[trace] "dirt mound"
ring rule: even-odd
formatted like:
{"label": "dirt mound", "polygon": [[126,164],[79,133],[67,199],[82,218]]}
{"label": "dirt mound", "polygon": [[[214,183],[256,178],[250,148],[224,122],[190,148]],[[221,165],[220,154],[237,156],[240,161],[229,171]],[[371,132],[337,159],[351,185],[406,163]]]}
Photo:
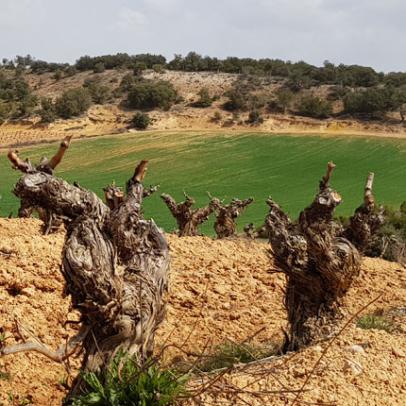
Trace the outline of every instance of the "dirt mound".
{"label": "dirt mound", "polygon": [[[273,272],[267,244],[248,240],[215,241],[208,238],[181,238],[169,235],[172,259],[170,290],[167,318],[158,333],[157,343],[169,345],[164,355],[166,363],[187,358],[188,353],[199,353],[228,340],[239,342],[253,335],[258,342],[268,342],[280,339],[286,319],[283,303],[284,276]],[[64,235],[41,236],[39,222],[35,220],[0,220],[0,326],[7,338],[7,343],[12,343],[16,334],[15,320],[19,321],[25,336],[36,336],[53,348],[64,342],[73,329],[62,326],[66,320],[77,320],[77,314],[71,311],[69,298],[63,298],[63,279],[59,272],[60,258]],[[406,399],[406,386],[404,382],[406,342],[404,325],[391,334],[384,331],[359,329],[353,324],[339,337],[315,372],[302,398],[308,402],[334,402],[340,405],[358,404],[401,405]],[[294,395],[274,395],[265,401],[248,393],[235,393],[235,388],[247,387],[243,391],[262,391],[262,395],[271,389],[278,390],[283,386],[289,389],[299,389],[327,342],[295,354],[285,356],[263,366],[255,365],[225,376],[216,383],[221,389],[214,385],[211,394],[202,396],[203,404],[285,404],[285,398],[292,399]],[[63,383],[68,373],[64,366],[54,363],[35,353],[18,354],[0,359],[0,403],[14,404],[30,398],[35,405],[58,405],[66,394]],[[365,259],[361,275],[346,298],[345,307],[349,316],[378,294],[384,293],[369,311],[405,306],[406,280],[405,269],[396,264],[380,260]],[[73,360],[70,366],[73,375],[79,360]]]}

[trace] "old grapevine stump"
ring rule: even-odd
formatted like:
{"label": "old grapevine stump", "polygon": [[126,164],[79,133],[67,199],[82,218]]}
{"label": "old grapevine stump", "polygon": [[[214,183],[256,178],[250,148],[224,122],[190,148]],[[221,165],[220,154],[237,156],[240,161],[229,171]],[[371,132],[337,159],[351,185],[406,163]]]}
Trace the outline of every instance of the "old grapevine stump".
{"label": "old grapevine stump", "polygon": [[[20,203],[20,207],[18,211],[18,217],[23,218],[27,218],[32,216],[34,212],[38,212],[38,216],[43,222],[43,232],[46,234],[58,230],[65,220],[51,210],[45,210],[45,208],[33,206],[32,202],[22,198]],[[61,143],[58,150],[54,156],[49,160],[45,157],[42,158],[39,164],[34,168],[30,162],[21,162],[27,171],[38,171],[47,173],[52,175],[59,164],[62,160],[70,144],[72,136],[67,136]]]}
{"label": "old grapevine stump", "polygon": [[[335,165],[329,162],[327,172],[320,182],[318,193],[310,206],[301,212],[298,223],[293,223],[289,218],[270,197],[267,202],[270,208],[266,221],[276,265],[285,273],[287,280],[287,286],[285,300],[290,328],[286,345],[286,350],[296,350],[333,333],[336,328],[337,320],[341,315],[340,306],[341,300],[359,273],[360,269],[361,257],[356,247],[347,239],[341,236],[344,230],[333,220],[334,209],[341,203],[341,196],[328,185]],[[365,222],[369,221],[369,215],[359,221]]]}
{"label": "old grapevine stump", "polygon": [[214,228],[218,238],[220,239],[232,236],[236,234],[236,220],[243,212],[253,201],[253,198],[242,200],[235,198],[227,205],[225,204],[217,198],[211,198],[210,205],[213,209],[216,214],[216,219],[214,224]]}
{"label": "old grapevine stump", "polygon": [[384,222],[383,208],[377,210],[375,204],[375,199],[372,190],[374,177],[374,173],[369,173],[364,191],[364,202],[356,209],[354,215],[350,218],[350,222],[343,235],[354,244],[360,252],[365,252],[371,242],[371,240]]}
{"label": "old grapevine stump", "polygon": [[[37,342],[30,342],[0,349],[0,354],[5,355],[21,351],[32,350],[42,353],[57,361],[62,361],[75,351],[82,349],[84,353],[82,368],[86,371],[99,371],[105,369],[116,354],[121,350],[133,355],[141,362],[152,354],[155,331],[163,318],[165,305],[163,295],[166,289],[169,266],[168,244],[163,233],[152,220],[143,220],[141,213],[141,206],[144,189],[142,183],[147,167],[147,161],[142,161],[136,168],[134,174],[127,183],[127,195],[111,210],[92,192],[70,184],[24,162],[13,152],[9,152],[9,158],[15,167],[24,173],[13,190],[17,196],[33,205],[53,212],[67,220],[67,233],[62,256],[62,272],[66,282],[66,292],[71,295],[73,307],[81,313],[81,328],[77,336],[72,338],[67,345],[54,352]],[[80,393],[82,382],[78,376],[71,392],[71,396]]]}
{"label": "old grapevine stump", "polygon": [[195,200],[185,193],[185,201],[178,203],[168,194],[162,194],[161,197],[176,220],[178,227],[178,232],[179,236],[194,236],[201,235],[198,228],[203,222],[207,221],[214,209],[211,205],[201,208],[194,209],[192,206],[195,204]]}

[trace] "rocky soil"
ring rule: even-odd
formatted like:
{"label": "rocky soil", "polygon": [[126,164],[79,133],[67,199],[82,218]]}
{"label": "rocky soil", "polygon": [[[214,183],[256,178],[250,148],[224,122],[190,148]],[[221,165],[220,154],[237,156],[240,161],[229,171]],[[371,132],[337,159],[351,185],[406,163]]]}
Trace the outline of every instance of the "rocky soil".
{"label": "rocky soil", "polygon": [[[311,376],[297,404],[360,405],[406,405],[406,329],[405,325],[406,289],[406,270],[398,264],[376,259],[365,258],[363,263],[362,272],[345,299],[345,310],[348,318],[371,300],[381,294],[380,298],[364,312],[371,313],[378,309],[390,313],[394,328],[392,332],[359,329],[353,321],[323,354],[330,341],[322,342],[303,351],[245,367],[237,367],[217,380],[208,391],[187,403],[203,405],[290,405],[318,359],[322,359]],[[216,241],[206,237],[184,238],[168,235],[172,256],[171,280],[167,317],[157,336],[158,349],[165,343],[164,362],[169,364],[193,359],[193,354],[208,353],[217,345],[227,342],[241,342],[254,335],[254,342],[265,344],[282,340],[286,319],[283,303],[284,276],[274,271],[267,243],[241,239]],[[71,311],[69,298],[63,296],[63,279],[59,271],[60,257],[64,236],[62,232],[51,236],[40,235],[40,223],[36,220],[0,219],[0,333],[4,335],[7,344],[13,343],[18,336],[16,326],[20,326],[20,333],[28,337],[35,336],[54,349],[73,333],[74,325],[63,325],[68,320],[77,320],[77,314]],[[59,365],[33,352],[0,358],[0,405],[21,405],[28,401],[35,405],[60,405],[66,391],[63,383],[76,373],[79,360],[71,360],[70,365]]]}

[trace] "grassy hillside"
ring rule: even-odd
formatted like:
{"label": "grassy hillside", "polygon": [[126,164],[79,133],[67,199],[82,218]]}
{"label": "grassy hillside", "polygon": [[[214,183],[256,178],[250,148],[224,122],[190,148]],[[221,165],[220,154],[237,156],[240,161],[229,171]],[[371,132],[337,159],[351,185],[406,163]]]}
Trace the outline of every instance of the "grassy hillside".
{"label": "grassy hillside", "polygon": [[[267,210],[264,201],[269,194],[294,217],[311,201],[327,161],[332,159],[337,165],[333,185],[342,194],[344,201],[337,214],[350,214],[361,201],[364,182],[368,171],[375,171],[375,192],[379,202],[395,206],[406,199],[406,141],[399,139],[380,139],[376,138],[274,135],[249,133],[236,134],[156,132],[152,133],[141,133],[74,141],[64,161],[58,169],[57,175],[69,181],[78,181],[82,186],[90,188],[101,195],[102,187],[113,180],[123,185],[139,159],[149,159],[151,164],[145,184],[161,184],[161,192],[168,192],[178,199],[183,197],[182,190],[195,197],[199,205],[207,204],[206,190],[221,198],[244,197],[253,196],[256,201],[239,220],[240,227],[249,222],[262,223]],[[4,216],[17,211],[18,201],[10,191],[19,174],[11,170],[3,153],[0,160],[1,179],[0,184],[0,214]],[[157,194],[145,200],[145,214],[167,230],[171,230],[175,224],[167,209]],[[22,156],[29,156],[35,162],[43,155],[50,156],[56,150],[56,144],[23,149]],[[211,233],[212,226],[212,221],[204,227],[204,232]]]}

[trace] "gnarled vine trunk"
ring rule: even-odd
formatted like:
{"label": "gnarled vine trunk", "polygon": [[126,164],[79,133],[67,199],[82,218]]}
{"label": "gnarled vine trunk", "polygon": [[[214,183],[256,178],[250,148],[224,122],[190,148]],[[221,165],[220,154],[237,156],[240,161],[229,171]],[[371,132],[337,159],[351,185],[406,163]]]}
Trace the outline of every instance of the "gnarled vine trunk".
{"label": "gnarled vine trunk", "polygon": [[235,198],[227,205],[223,204],[218,198],[212,198],[209,205],[211,206],[216,214],[216,219],[214,224],[214,228],[217,235],[217,238],[221,239],[222,238],[230,237],[236,234],[236,220],[248,206],[253,202],[253,198],[249,198],[244,200],[240,200]]}
{"label": "gnarled vine trunk", "polygon": [[[45,208],[33,206],[32,202],[21,198],[20,207],[18,211],[18,217],[23,218],[29,218],[37,211],[39,219],[43,221],[43,231],[45,235],[58,230],[64,222],[64,219],[59,216],[51,210],[45,210]],[[55,169],[62,160],[70,144],[72,136],[67,136],[61,143],[56,154],[49,160],[45,157],[43,157],[38,165],[34,168],[28,161],[24,165],[27,171],[39,171],[53,175]]]}
{"label": "gnarled vine trunk", "polygon": [[161,197],[176,220],[178,227],[178,236],[193,236],[202,235],[199,231],[198,227],[207,220],[214,209],[211,205],[202,208],[194,209],[191,207],[195,204],[195,200],[185,194],[186,200],[178,204],[169,194],[162,194]]}
{"label": "gnarled vine trunk", "polygon": [[[311,205],[301,212],[297,223],[293,223],[289,218],[270,197],[267,202],[270,208],[266,221],[276,265],[285,273],[287,280],[285,303],[287,309],[290,328],[286,345],[286,350],[297,350],[317,340],[331,335],[336,329],[337,321],[341,316],[340,305],[343,297],[360,271],[361,257],[356,247],[347,239],[341,236],[343,232],[342,227],[333,220],[334,209],[341,203],[341,196],[329,186],[330,178],[335,165],[329,162],[327,173],[320,182],[319,191]],[[370,222],[370,214],[362,218],[362,222]]]}
{"label": "gnarled vine trunk", "polygon": [[[66,292],[71,295],[73,307],[80,311],[82,324],[79,334],[71,339],[68,344],[55,353],[38,343],[26,343],[0,349],[2,355],[28,350],[38,351],[58,361],[65,359],[79,347],[84,350],[83,371],[99,371],[107,367],[119,350],[136,356],[141,363],[152,354],[155,331],[164,316],[165,302],[163,296],[166,289],[169,267],[169,254],[168,245],[163,233],[152,220],[148,221],[142,218],[141,207],[144,190],[142,183],[147,167],[147,161],[142,161],[135,170],[134,176],[127,182],[127,193],[116,206],[109,208],[92,192],[66,182],[21,161],[15,153],[10,153],[9,157],[13,164],[24,173],[13,190],[16,195],[33,206],[52,212],[66,220],[67,233],[62,255],[62,272],[66,282]],[[78,376],[69,396],[80,394],[83,380]]]}
{"label": "gnarled vine trunk", "polygon": [[377,212],[375,205],[375,199],[372,192],[372,189],[374,174],[370,173],[368,176],[364,192],[364,202],[355,211],[354,215],[350,218],[350,222],[348,226],[344,231],[343,236],[353,243],[360,252],[364,253],[371,242],[371,240],[384,222],[383,208],[380,208]]}

